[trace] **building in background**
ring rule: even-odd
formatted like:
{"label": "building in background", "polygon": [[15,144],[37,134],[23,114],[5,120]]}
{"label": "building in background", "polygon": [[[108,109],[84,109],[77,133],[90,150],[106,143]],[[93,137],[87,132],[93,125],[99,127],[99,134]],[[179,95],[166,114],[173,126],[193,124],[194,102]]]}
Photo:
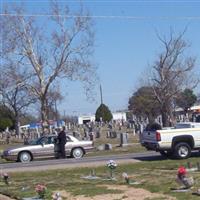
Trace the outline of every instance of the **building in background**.
{"label": "building in background", "polygon": [[[80,125],[85,124],[89,122],[95,122],[95,115],[82,115],[78,117],[78,124]],[[128,120],[127,119],[126,112],[114,112],[112,113],[113,117],[113,121],[119,122],[123,122],[122,121],[124,122]]]}
{"label": "building in background", "polygon": [[78,124],[80,125],[85,124],[89,122],[95,122],[95,115],[81,115],[83,116],[79,116],[78,119]]}
{"label": "building in background", "polygon": [[200,104],[197,105],[197,104],[193,106],[189,109],[187,115],[182,108],[178,108],[175,110],[176,116],[178,121],[182,122],[187,121],[200,122]]}

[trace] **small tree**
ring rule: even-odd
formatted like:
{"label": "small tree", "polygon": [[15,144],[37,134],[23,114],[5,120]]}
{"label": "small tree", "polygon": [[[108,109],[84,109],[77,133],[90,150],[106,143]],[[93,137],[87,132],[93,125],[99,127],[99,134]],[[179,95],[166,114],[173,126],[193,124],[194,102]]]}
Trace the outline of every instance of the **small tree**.
{"label": "small tree", "polygon": [[9,128],[13,126],[13,123],[11,119],[9,118],[1,118],[0,121],[0,131],[3,131],[4,130],[8,127]]}
{"label": "small tree", "polygon": [[187,114],[190,107],[192,107],[197,100],[197,96],[195,95],[191,89],[185,89],[184,91],[179,94],[176,100],[176,102],[177,106],[181,107],[184,111],[186,115]]}
{"label": "small tree", "polygon": [[2,96],[2,100],[4,104],[5,105],[11,109],[15,119],[15,126],[16,134],[19,135],[19,127],[20,119],[22,112],[26,109],[32,104],[36,102],[36,100],[30,93],[27,87],[27,81],[30,77],[26,74],[26,70],[24,70],[20,71],[18,65],[11,62],[6,66],[6,67],[2,65],[0,68],[1,72],[0,77],[0,92]]}
{"label": "small tree", "polygon": [[12,112],[9,108],[4,105],[0,105],[0,131],[5,130],[8,126],[9,128],[13,127],[13,126],[15,122],[14,117],[14,113],[12,113]]}
{"label": "small tree", "polygon": [[149,122],[152,123],[154,122],[156,117],[160,114],[160,109],[159,104],[154,94],[154,92],[152,88],[147,86],[145,86],[140,88],[129,98],[129,102],[128,109],[132,111],[137,117],[141,117],[148,118]]}
{"label": "small tree", "polygon": [[100,122],[102,120],[103,122],[107,122],[111,121],[113,117],[111,112],[108,107],[104,104],[101,104],[98,108],[95,115],[96,121]]}

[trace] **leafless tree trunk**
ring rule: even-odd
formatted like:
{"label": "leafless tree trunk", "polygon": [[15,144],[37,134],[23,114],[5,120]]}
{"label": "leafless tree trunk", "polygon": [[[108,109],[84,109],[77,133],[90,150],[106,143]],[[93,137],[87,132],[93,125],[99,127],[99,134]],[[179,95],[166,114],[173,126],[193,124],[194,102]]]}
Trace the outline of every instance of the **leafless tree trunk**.
{"label": "leafless tree trunk", "polygon": [[3,36],[3,55],[8,57],[16,62],[20,63],[20,68],[28,68],[29,74],[33,74],[32,79],[31,77],[29,87],[34,95],[37,97],[41,105],[41,117],[44,125],[48,124],[47,107],[48,109],[47,101],[48,93],[50,89],[53,89],[54,82],[60,78],[64,78],[70,80],[77,80],[82,81],[87,92],[91,90],[96,77],[95,72],[96,70],[94,66],[91,62],[91,58],[93,51],[94,32],[92,31],[93,24],[89,15],[81,4],[79,9],[72,12],[68,6],[61,6],[57,3],[52,3],[51,6],[50,12],[46,18],[26,16],[23,8],[8,8],[1,17],[2,18]]}
{"label": "leafless tree trunk", "polygon": [[191,74],[193,69],[195,65],[195,58],[188,56],[186,51],[189,46],[183,38],[185,32],[175,35],[171,30],[169,38],[157,36],[163,45],[163,49],[153,67],[152,75],[151,79],[153,87],[154,92],[157,99],[160,104],[161,109],[162,119],[163,126],[168,126],[172,125],[174,121],[173,116],[173,105],[174,99],[178,93],[190,83],[190,87],[196,85],[197,81]]}
{"label": "leafless tree trunk", "polygon": [[[63,96],[61,94],[60,90],[58,86],[55,86],[54,92],[53,90],[52,90],[48,92],[48,101],[47,106],[48,104],[48,117],[49,119],[53,119],[57,121],[58,122],[59,117],[58,109],[57,107],[57,103],[61,102],[63,100]],[[57,126],[58,124],[57,122]]]}
{"label": "leafless tree trunk", "polygon": [[19,119],[23,111],[28,108],[28,106],[36,101],[34,97],[30,95],[28,88],[26,87],[28,75],[27,76],[26,71],[22,71],[18,70],[18,66],[14,63],[10,63],[9,65],[4,66],[0,66],[1,73],[0,76],[0,92],[2,96],[2,100],[4,104],[10,108],[13,112],[15,117],[15,126],[16,134],[19,135]]}

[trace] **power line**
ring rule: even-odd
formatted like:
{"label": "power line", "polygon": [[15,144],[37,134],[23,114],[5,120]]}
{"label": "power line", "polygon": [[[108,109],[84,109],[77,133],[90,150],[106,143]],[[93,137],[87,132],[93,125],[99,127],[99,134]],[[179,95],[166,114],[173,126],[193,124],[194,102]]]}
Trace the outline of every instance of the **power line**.
{"label": "power line", "polygon": [[[139,0],[141,1],[137,0],[85,0],[81,2],[88,3],[200,3],[200,1],[198,0],[161,0],[163,1],[157,0]],[[38,2],[36,3],[41,2],[49,2],[49,0],[37,0],[39,1],[35,0],[10,0],[9,3],[20,2]],[[80,1],[70,0],[67,1],[69,3],[80,3]],[[59,3],[66,3],[66,1],[67,0],[58,0]]]}
{"label": "power line", "polygon": [[104,19],[117,19],[134,20],[200,20],[200,16],[190,16],[170,17],[169,16],[157,17],[139,16],[133,16],[113,15],[62,15],[44,14],[24,14],[0,13],[0,16],[4,16],[19,17],[52,17],[69,18],[78,18],[76,17],[87,18]]}

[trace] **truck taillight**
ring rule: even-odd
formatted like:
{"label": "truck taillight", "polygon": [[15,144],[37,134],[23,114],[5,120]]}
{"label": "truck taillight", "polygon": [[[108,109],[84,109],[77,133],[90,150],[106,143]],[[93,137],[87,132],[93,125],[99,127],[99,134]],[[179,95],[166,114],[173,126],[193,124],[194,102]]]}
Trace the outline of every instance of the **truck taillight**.
{"label": "truck taillight", "polygon": [[156,139],[157,141],[161,141],[161,137],[160,132],[156,131]]}

